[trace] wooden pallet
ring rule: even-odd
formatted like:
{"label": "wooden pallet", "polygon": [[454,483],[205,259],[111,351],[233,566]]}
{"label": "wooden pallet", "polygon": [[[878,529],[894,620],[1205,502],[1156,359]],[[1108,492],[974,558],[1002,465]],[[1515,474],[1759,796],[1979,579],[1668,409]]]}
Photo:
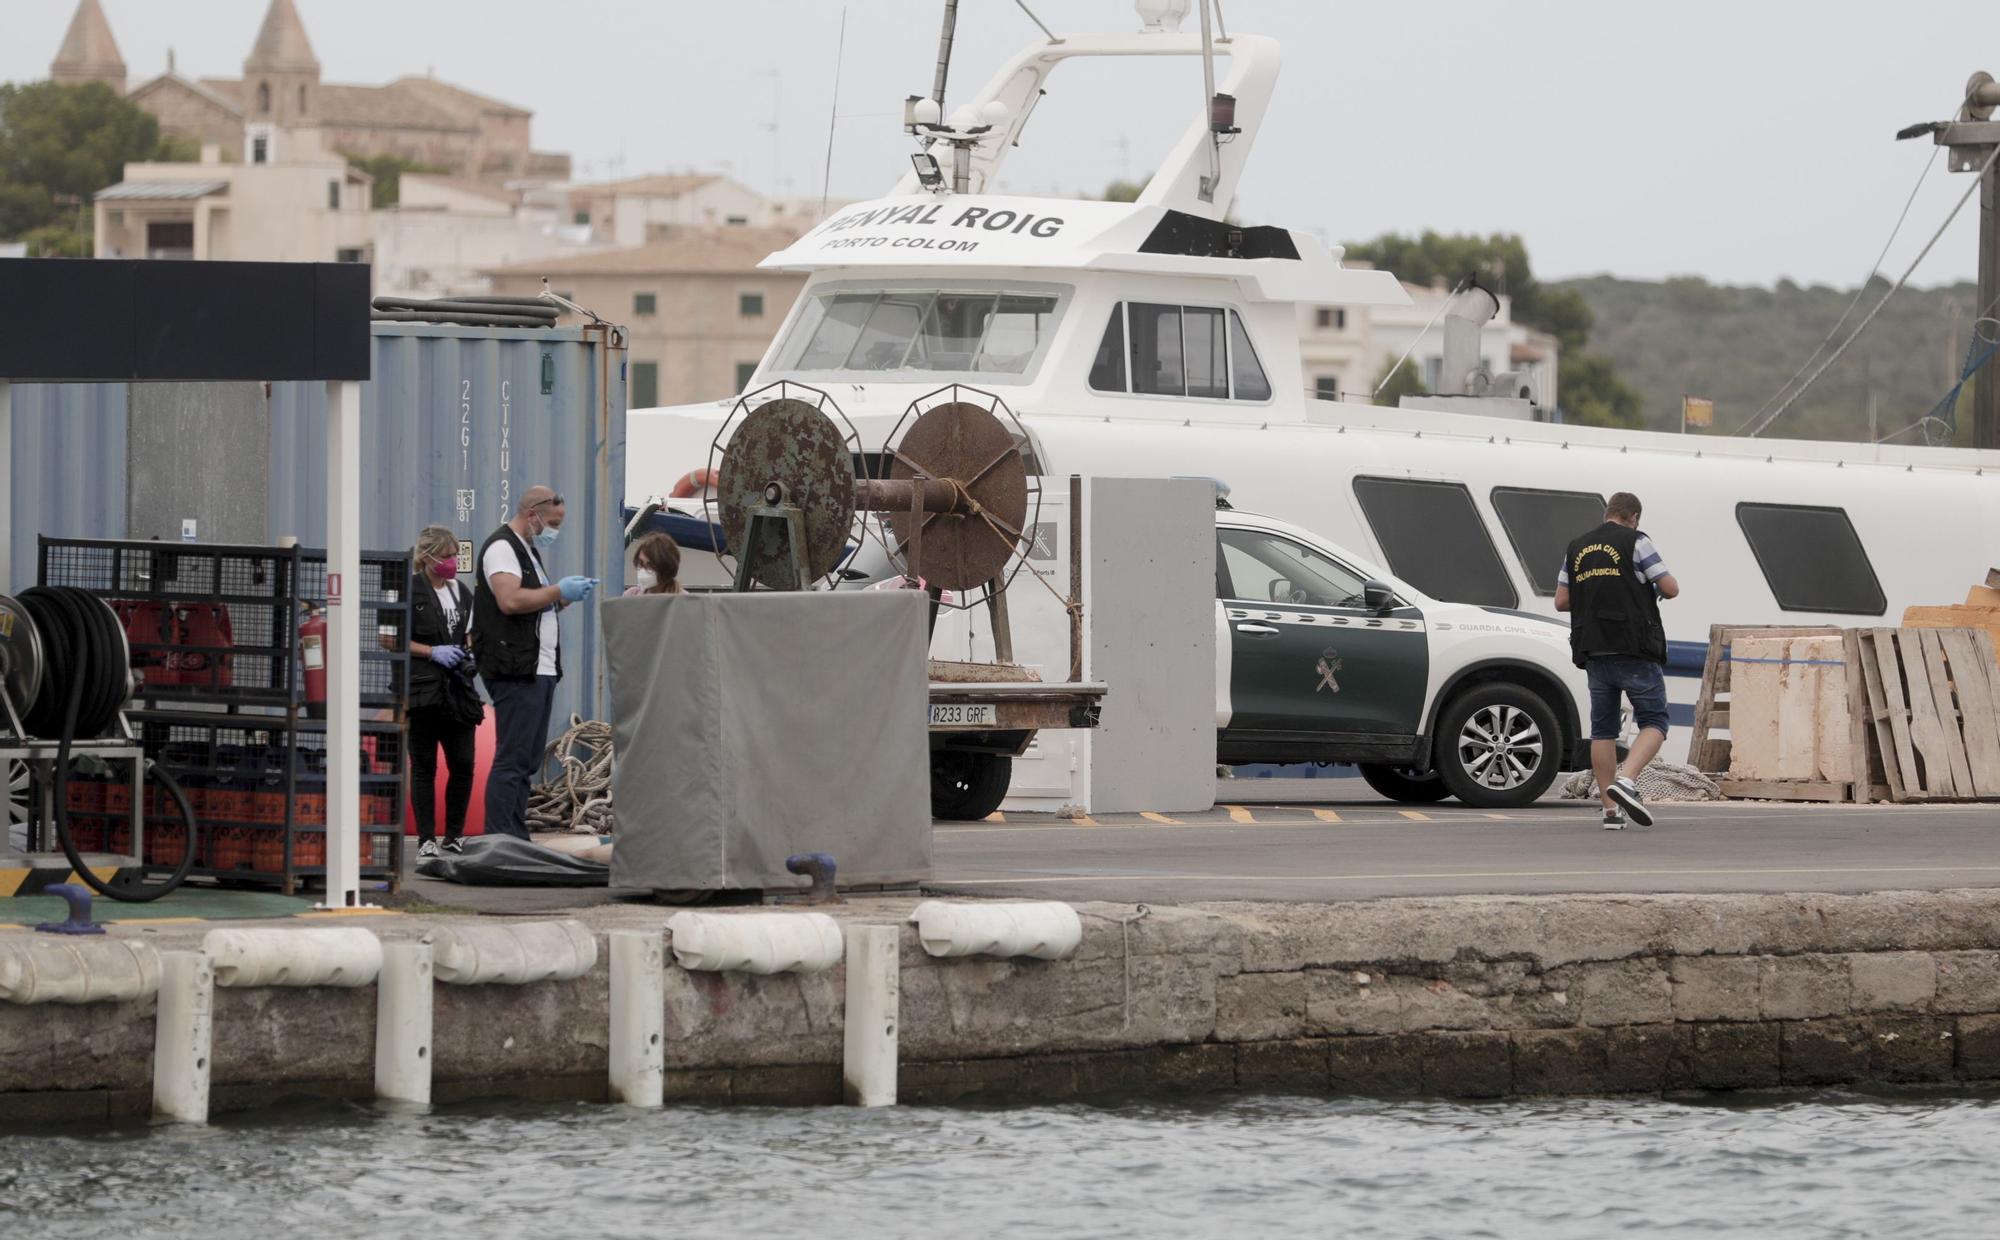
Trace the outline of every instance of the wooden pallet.
{"label": "wooden pallet", "polygon": [[[1729,727],[1730,650],[1732,641],[1739,636],[1782,638],[1798,637],[1837,636],[1843,631],[1833,626],[1788,627],[1777,626],[1712,625],[1690,741],[1689,762],[1700,771],[1718,779],[1725,777],[1730,764],[1731,741],[1714,737],[1712,733]],[[1813,796],[1804,799],[1825,800],[1825,796]]]}
{"label": "wooden pallet", "polygon": [[1874,629],[1853,630],[1849,644],[1851,661],[1861,669],[1866,699],[1866,721],[1880,759],[1891,801],[2000,798],[2000,680],[1992,635],[1977,629]]}

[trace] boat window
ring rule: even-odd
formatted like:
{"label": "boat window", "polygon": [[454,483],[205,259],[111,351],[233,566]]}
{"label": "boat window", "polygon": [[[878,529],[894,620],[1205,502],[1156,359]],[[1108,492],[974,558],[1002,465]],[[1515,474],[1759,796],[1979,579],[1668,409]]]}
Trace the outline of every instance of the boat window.
{"label": "boat window", "polygon": [[1556,589],[1558,572],[1570,541],[1604,522],[1604,498],[1596,493],[1497,487],[1490,493],[1491,502],[1536,594],[1553,596]]}
{"label": "boat window", "polygon": [[1239,400],[1258,401],[1268,400],[1272,393],[1271,386],[1251,344],[1246,330],[1237,311],[1231,310],[1229,314],[1230,324],[1230,355],[1234,398]]}
{"label": "boat window", "polygon": [[1736,517],[1781,610],[1881,616],[1886,610],[1886,599],[1875,573],[1847,514],[1842,508],[1750,503],[1739,503]]}
{"label": "boat window", "polygon": [[1185,396],[1185,373],[1183,365],[1180,306],[1130,302],[1127,308],[1130,331],[1130,370],[1133,393]]}
{"label": "boat window", "polygon": [[1266,603],[1272,602],[1337,607],[1360,607],[1364,605],[1364,578],[1344,566],[1293,541],[1261,531],[1225,528],[1219,531],[1222,564],[1234,599]]}
{"label": "boat window", "polygon": [[1094,390],[1122,392],[1128,391],[1124,362],[1124,306],[1120,304],[1113,307],[1089,375],[1089,384]]}
{"label": "boat window", "polygon": [[776,371],[913,371],[957,373],[1025,374],[1051,335],[1060,305],[1058,296],[1000,290],[910,290],[827,292],[809,299],[779,351]]}
{"label": "boat window", "polygon": [[1222,312],[1218,309],[1183,307],[1182,312],[1183,353],[1186,365],[1186,396],[1226,400],[1229,395],[1229,379]]}
{"label": "boat window", "polygon": [[1386,558],[1391,571],[1423,593],[1440,600],[1481,605],[1512,607],[1519,601],[1487,529],[1477,511],[1468,489],[1463,484],[1410,479],[1355,477],[1354,493]]}

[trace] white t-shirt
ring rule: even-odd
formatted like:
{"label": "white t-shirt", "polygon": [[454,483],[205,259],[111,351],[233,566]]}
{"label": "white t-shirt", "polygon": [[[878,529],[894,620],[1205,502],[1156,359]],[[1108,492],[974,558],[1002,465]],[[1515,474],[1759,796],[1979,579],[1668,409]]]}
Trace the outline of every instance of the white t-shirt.
{"label": "white t-shirt", "polygon": [[455,583],[446,581],[439,583],[434,589],[445,620],[447,632],[456,631],[459,613],[458,600]]}
{"label": "white t-shirt", "polygon": [[[554,677],[557,673],[558,625],[556,607],[552,606],[539,613],[538,630],[540,645],[537,674]],[[494,539],[482,559],[482,570],[489,583],[497,574],[508,574],[525,581],[526,577],[512,544],[505,538]],[[534,568],[544,585],[554,584],[542,562],[531,546],[528,552]]]}

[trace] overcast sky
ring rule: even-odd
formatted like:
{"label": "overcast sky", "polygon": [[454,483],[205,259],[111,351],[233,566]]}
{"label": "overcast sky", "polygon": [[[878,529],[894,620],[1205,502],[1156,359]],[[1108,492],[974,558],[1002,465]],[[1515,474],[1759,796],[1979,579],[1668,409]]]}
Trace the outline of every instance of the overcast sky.
{"label": "overcast sky", "polygon": [[[1498,4],[1371,0],[1223,0],[1229,27],[1280,37],[1287,64],[1238,201],[1238,216],[1351,240],[1390,230],[1518,231],[1544,278],[1605,272],[1641,278],[1696,273],[1721,282],[1857,282],[1866,272],[1934,148],[1891,138],[1903,124],[1947,117],[1972,70],[2000,71],[2000,14],[1990,0],[1735,0],[1643,5],[1583,0]],[[296,0],[328,82],[374,83],[425,72],[533,109],[536,146],[573,153],[580,177],[691,169],[726,171],[757,190],[817,195],[821,187],[842,11],[847,23],[830,188],[836,197],[875,196],[906,168],[910,142],[896,127],[903,95],[929,91],[941,2],[930,0]],[[1006,173],[1006,189],[1069,194],[1149,171],[1200,103],[1199,62],[1061,69]],[[135,84],[163,70],[169,46],[186,75],[237,77],[268,0],[102,0]],[[949,104],[964,99],[1036,32],[1012,0],[962,0]],[[72,0],[0,0],[0,81],[43,78],[74,7]],[[1972,180],[1938,160],[1884,269],[1900,273]],[[1920,286],[1973,277],[1976,263],[1976,195],[1915,277]],[[1057,31],[1136,29],[1126,0],[1029,0]]]}

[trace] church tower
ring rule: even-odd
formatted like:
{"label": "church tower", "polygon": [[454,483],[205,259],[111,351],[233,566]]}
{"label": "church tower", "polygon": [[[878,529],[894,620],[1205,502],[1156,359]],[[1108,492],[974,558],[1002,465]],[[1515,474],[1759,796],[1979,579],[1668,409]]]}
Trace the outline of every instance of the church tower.
{"label": "church tower", "polygon": [[127,71],[98,0],[81,0],[50,69],[50,78],[57,83],[75,85],[96,81],[103,81],[122,97],[126,89]]}
{"label": "church tower", "polygon": [[[244,63],[242,103],[246,125],[269,125],[280,129],[317,124],[317,93],[320,82],[320,65],[311,48],[293,0],[272,0],[249,56]],[[96,0],[85,0],[93,8]]]}

